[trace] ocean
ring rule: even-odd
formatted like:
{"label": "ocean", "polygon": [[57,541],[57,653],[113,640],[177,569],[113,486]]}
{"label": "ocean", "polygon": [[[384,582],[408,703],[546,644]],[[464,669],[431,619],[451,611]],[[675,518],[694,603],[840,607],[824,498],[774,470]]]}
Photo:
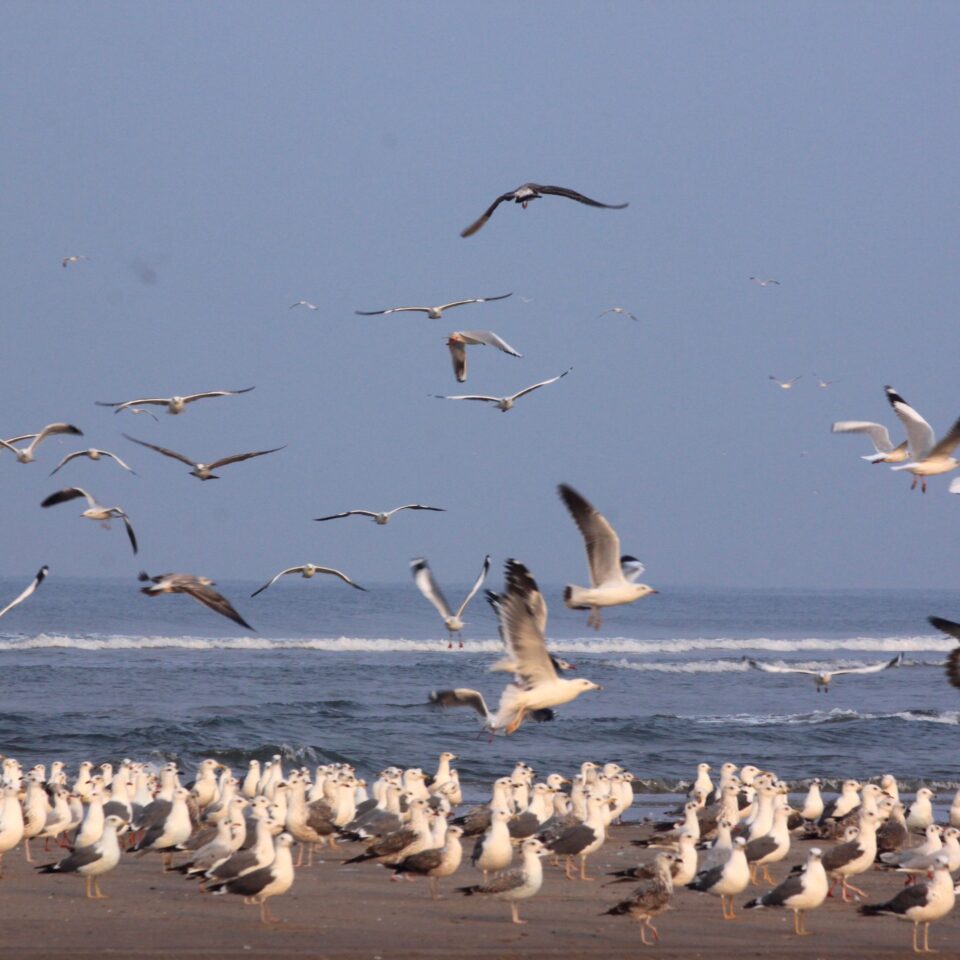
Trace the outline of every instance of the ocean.
{"label": "ocean", "polygon": [[[349,760],[368,778],[389,764],[433,768],[440,750],[454,750],[468,795],[484,796],[490,782],[522,758],[544,775],[553,770],[570,772],[584,759],[619,762],[639,777],[638,790],[652,796],[685,790],[699,761],[753,763],[799,785],[818,775],[831,786],[849,775],[867,779],[891,771],[908,790],[922,783],[950,792],[960,784],[960,692],[948,685],[941,664],[954,643],[926,624],[929,613],[960,619],[960,592],[669,589],[628,607],[607,611],[599,634],[585,627],[586,614],[562,608],[560,586],[546,584],[551,648],[604,688],[562,708],[552,723],[526,723],[513,737],[479,735],[481,719],[470,711],[434,709],[426,704],[431,689],[473,686],[495,704],[505,677],[487,671],[500,649],[493,615],[481,595],[468,610],[464,649],[449,650],[441,621],[411,583],[375,586],[364,594],[331,580],[285,579],[254,600],[248,597],[259,581],[222,581],[218,586],[258,631],[246,632],[184,596],[143,597],[136,581],[59,578],[52,574],[31,599],[0,620],[0,751],[25,763],[63,761],[176,760],[187,770],[207,755],[243,769],[249,759],[281,754],[287,766]],[[743,657],[814,668],[854,666],[888,660],[903,651],[903,667],[875,674],[838,677],[828,694],[817,693],[809,676],[766,674],[750,668]],[[0,599],[16,596],[27,581],[0,579]],[[467,584],[447,589],[448,597],[465,596]]]}

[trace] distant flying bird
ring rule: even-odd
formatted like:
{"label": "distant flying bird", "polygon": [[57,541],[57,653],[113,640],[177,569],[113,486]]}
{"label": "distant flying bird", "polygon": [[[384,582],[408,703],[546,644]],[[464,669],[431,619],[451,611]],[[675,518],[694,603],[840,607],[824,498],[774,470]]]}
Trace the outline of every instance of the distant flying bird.
{"label": "distant flying bird", "polygon": [[526,183],[513,190],[500,195],[488,208],[481,217],[461,232],[461,237],[470,237],[481,229],[490,218],[500,204],[507,201],[512,201],[519,204],[525,209],[530,201],[545,195],[554,195],[574,200],[580,203],[600,208],[613,209],[622,209],[628,207],[628,203],[610,205],[595,201],[573,190],[557,186],[547,186],[530,183]]}
{"label": "distant flying bird", "polygon": [[404,306],[375,311],[355,311],[356,315],[367,316],[386,315],[396,312],[423,312],[431,319],[440,319],[444,311],[458,306],[479,303],[483,303],[501,300],[510,297],[512,293],[491,297],[467,299],[451,302],[435,306]]}
{"label": "distant flying bird", "polygon": [[926,493],[926,477],[946,473],[960,466],[960,462],[951,455],[960,443],[960,417],[952,426],[946,435],[938,441],[930,424],[891,387],[887,386],[885,390],[890,403],[907,432],[911,461],[891,468],[896,471],[906,470],[914,475],[911,491],[921,481],[922,492]]}
{"label": "distant flying bird", "polygon": [[49,568],[45,564],[38,572],[35,578],[28,587],[23,590],[16,598],[0,610],[0,618],[30,597],[47,576]]}
{"label": "distant flying bird", "polygon": [[832,433],[864,433],[869,436],[875,448],[876,453],[872,455],[862,455],[861,458],[872,463],[896,463],[909,459],[908,441],[904,440],[899,446],[894,447],[887,429],[884,425],[872,422],[856,421],[842,421],[833,423],[831,429]]}
{"label": "distant flying bird", "polygon": [[138,552],[137,541],[129,518],[122,508],[116,506],[108,507],[98,504],[90,494],[81,488],[71,487],[54,493],[49,496],[41,503],[41,507],[46,508],[73,500],[81,497],[85,498],[89,506],[86,510],[82,512],[81,517],[101,522],[102,526],[109,529],[111,519],[122,518],[134,555]]}
{"label": "distant flying bird", "polygon": [[453,400],[471,400],[492,403],[503,412],[509,411],[518,399],[542,387],[553,383],[566,376],[573,369],[572,367],[563,373],[548,380],[531,385],[512,395],[505,397],[498,397],[483,395],[459,395],[455,396],[433,395],[435,398]]}
{"label": "distant flying bird", "polygon": [[137,578],[142,582],[152,582],[151,586],[141,588],[141,592],[149,596],[154,596],[165,593],[182,593],[190,596],[205,606],[240,625],[251,630],[255,629],[245,621],[224,596],[212,588],[216,583],[208,578],[180,573],[166,573],[152,577],[142,570]]}
{"label": "distant flying bird", "polygon": [[386,525],[395,513],[405,510],[422,510],[438,512],[446,512],[444,508],[440,508],[419,504],[407,504],[385,512],[377,512],[360,509],[355,509],[319,518],[314,518],[315,521],[320,522],[347,517],[355,515],[369,517],[378,525]]}
{"label": "distant flying bird", "polygon": [[187,457],[172,450],[139,440],[128,435],[122,434],[128,440],[151,449],[161,454],[181,462],[192,467],[189,474],[203,481],[220,478],[212,472],[224,466],[282,450],[285,446],[262,451],[250,452],[226,457],[207,464],[194,461]]}
{"label": "distant flying bird", "polygon": [[[431,602],[439,613],[449,634],[448,648],[452,648],[454,634],[461,634],[465,624],[462,618],[463,613],[484,582],[490,567],[490,556],[486,555],[480,574],[464,600],[457,610],[453,612],[435,580],[426,560],[420,557],[410,562],[415,583],[425,598]],[[463,646],[462,637],[459,642]]]}
{"label": "distant flying bird", "polygon": [[113,460],[121,467],[131,473],[136,474],[128,465],[117,456],[109,451],[92,448],[85,450],[77,451],[66,456],[60,462],[49,475],[52,476],[62,468],[68,462],[79,457],[86,457],[93,461],[99,461],[103,456]]}
{"label": "distant flying bird", "polygon": [[[83,432],[71,424],[63,423],[54,423],[46,426],[37,434],[29,434],[4,440],[0,439],[0,448],[10,449],[15,455],[18,462],[25,464],[35,461],[35,451],[41,442],[50,436],[65,434],[82,436]],[[26,440],[31,440],[31,444],[19,450],[13,445]]]}
{"label": "distant flying bird", "polygon": [[89,260],[88,256],[78,255],[71,255],[62,259],[61,263],[63,268],[67,268],[70,264],[76,264],[80,262]]}
{"label": "distant flying bird", "polygon": [[573,609],[591,609],[587,623],[599,630],[602,623],[600,608],[634,602],[657,591],[647,585],[633,582],[643,568],[635,573],[637,561],[631,557],[624,557],[628,574],[621,559],[619,538],[609,522],[577,491],[565,484],[558,486],[559,495],[573,518],[584,541],[591,580],[590,588],[569,585],[565,587],[564,598],[566,606]]}
{"label": "distant flying bird", "polygon": [[145,414],[155,420],[155,422],[159,422],[159,418],[151,412],[147,410],[141,408],[135,407],[129,407],[128,409],[131,414]]}
{"label": "distant flying bird", "polygon": [[[949,654],[945,666],[949,682],[954,686],[960,688],[960,646],[956,646]],[[960,624],[940,617],[930,616],[929,621],[935,628],[960,641]]]}
{"label": "distant flying bird", "polygon": [[814,678],[817,692],[829,693],[829,685],[833,677],[846,674],[864,674],[877,673],[883,670],[900,666],[904,655],[901,653],[891,660],[862,667],[844,668],[832,670],[821,670],[772,665],[750,658],[746,658],[750,666],[761,671],[773,673],[789,673],[809,675]]}
{"label": "distant flying bird", "polygon": [[314,311],[318,309],[318,307],[310,301],[301,299],[290,305],[289,310],[299,306],[302,306]]}
{"label": "distant flying bird", "polygon": [[639,321],[639,318],[621,306],[614,306],[602,312],[596,319],[599,319],[608,314],[613,313],[627,316],[634,321]]}
{"label": "distant flying bird", "polygon": [[819,387],[825,389],[831,385],[839,381],[836,380],[826,380],[820,377],[818,374],[814,373],[813,375],[817,380]]}
{"label": "distant flying bird", "polygon": [[96,405],[111,407],[115,408],[115,413],[143,404],[166,406],[168,415],[177,415],[182,413],[186,405],[200,399],[228,396],[234,396],[247,393],[255,389],[254,387],[233,391],[223,390],[211,391],[190,395],[165,398],[150,398],[140,399],[123,402],[105,402],[95,401]]}
{"label": "distant flying bird", "polygon": [[787,381],[783,381],[773,375],[769,375],[768,379],[773,380],[782,390],[790,390],[798,380],[802,378],[802,374]]}
{"label": "distant flying bird", "polygon": [[779,281],[773,278],[763,279],[755,277],[750,277],[749,279],[756,284],[762,287],[766,287],[772,284],[775,285],[781,285]]}
{"label": "distant flying bird", "polygon": [[316,574],[328,574],[336,577],[358,590],[364,591],[367,589],[360,586],[339,570],[332,568],[309,564],[288,568],[281,571],[265,584],[251,594],[251,598],[256,596],[270,587],[279,579],[286,575],[298,573],[304,578],[310,579]]}
{"label": "distant flying bird", "polygon": [[516,357],[523,356],[503,340],[495,332],[484,330],[476,331],[457,331],[450,334],[447,340],[447,344],[450,351],[456,378],[461,383],[467,380],[467,364],[466,345],[489,345],[509,355]]}

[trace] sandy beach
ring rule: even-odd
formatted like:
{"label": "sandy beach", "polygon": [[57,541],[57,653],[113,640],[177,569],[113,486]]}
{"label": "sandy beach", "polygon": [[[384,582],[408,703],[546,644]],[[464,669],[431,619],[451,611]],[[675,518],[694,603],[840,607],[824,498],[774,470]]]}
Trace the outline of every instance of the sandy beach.
{"label": "sandy beach", "polygon": [[[257,907],[245,906],[240,898],[204,896],[178,874],[162,874],[157,856],[128,857],[101,883],[109,901],[86,901],[81,879],[36,875],[19,849],[4,857],[4,878],[0,883],[0,957],[58,959],[109,955],[152,958],[366,958],[380,960],[418,957],[497,960],[538,957],[632,957],[646,955],[674,958],[782,957],[830,960],[858,957],[902,957],[910,955],[911,925],[889,918],[858,917],[855,907],[833,899],[807,917],[813,937],[795,938],[789,913],[771,910],[742,911],[739,906],[768,887],[750,888],[737,899],[738,920],[724,923],[717,898],[684,890],[675,895],[675,908],[656,921],[662,940],[654,948],[640,945],[637,925],[626,919],[599,915],[633,887],[564,881],[560,871],[548,865],[542,893],[521,905],[522,928],[511,924],[508,905],[452,893],[455,886],[475,883],[479,875],[467,864],[442,886],[444,901],[430,901],[426,882],[391,882],[385,869],[369,865],[343,867],[333,858],[298,872],[292,892],[270,902],[281,923],[273,928],[260,926]],[[646,832],[641,825],[620,826],[589,866],[593,876],[651,857],[649,852],[630,847],[629,840]],[[955,913],[931,927],[931,944],[944,958],[960,956],[960,915]],[[902,886],[900,876],[873,871],[855,881],[874,899],[887,899]],[[801,862],[808,845],[796,844],[788,863]],[[778,881],[788,872],[782,863],[772,870]],[[43,856],[36,844],[36,861],[51,862],[56,856]]]}

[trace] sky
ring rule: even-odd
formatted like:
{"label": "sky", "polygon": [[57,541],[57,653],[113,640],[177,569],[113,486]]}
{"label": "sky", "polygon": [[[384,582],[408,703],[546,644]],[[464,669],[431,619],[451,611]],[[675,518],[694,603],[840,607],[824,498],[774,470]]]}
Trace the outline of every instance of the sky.
{"label": "sky", "polygon": [[[133,576],[141,567],[256,580],[303,561],[339,567],[361,582],[404,581],[411,557],[426,556],[442,584],[471,581],[485,555],[520,558],[545,582],[586,582],[583,546],[555,491],[561,481],[578,488],[618,529],[624,551],[643,559],[652,586],[953,587],[957,580],[959,504],[942,477],[911,493],[909,477],[858,459],[872,450],[864,437],[830,435],[834,419],[878,420],[903,436],[882,392],[891,383],[941,432],[959,415],[956,62],[960,7],[949,3],[635,3],[425,3],[6,3],[0,77],[3,394],[0,436],[32,432],[52,421],[74,422],[86,436],[47,441],[29,466],[0,453],[4,539],[0,575],[31,575],[42,562],[59,575]],[[45,495],[74,483],[129,512],[142,547],[135,559],[122,533],[79,520],[80,502],[40,510]],[[497,195],[527,181],[563,185],[627,210],[599,210],[548,196],[523,209],[505,204],[475,237],[458,236]],[[118,415],[93,403],[252,386],[247,396],[198,402],[179,417]],[[182,465],[127,442],[121,432],[204,459],[286,444],[283,452],[223,469],[221,480],[200,484]],[[471,347],[468,383],[456,384],[443,338],[457,329],[494,329],[524,357]],[[353,311],[512,293],[510,300],[458,308],[436,321],[414,314],[359,318]],[[356,507],[386,509],[408,501],[446,507],[447,513],[403,513],[384,528],[356,518],[316,525],[311,518]],[[432,394],[509,393],[573,367],[568,377],[525,398],[509,413]],[[47,478],[62,455],[89,444],[118,452],[141,476],[80,459]],[[768,377],[803,377],[783,392]],[[640,321],[600,312],[620,304]],[[287,309],[303,297],[320,309]],[[65,255],[90,258],[64,270]],[[750,276],[780,280],[762,289]]]}

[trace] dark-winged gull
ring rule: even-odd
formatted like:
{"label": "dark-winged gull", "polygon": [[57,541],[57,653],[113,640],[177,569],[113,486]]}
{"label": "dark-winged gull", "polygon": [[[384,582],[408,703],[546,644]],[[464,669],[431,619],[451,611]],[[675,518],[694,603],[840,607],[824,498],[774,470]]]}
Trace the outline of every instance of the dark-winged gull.
{"label": "dark-winged gull", "polygon": [[191,467],[190,474],[202,481],[220,479],[213,471],[228,465],[259,457],[285,449],[283,446],[266,450],[249,452],[225,457],[209,463],[195,461],[184,455],[170,449],[136,439],[123,433],[125,439],[153,450],[165,456],[179,461]]}
{"label": "dark-winged gull", "polygon": [[804,924],[805,912],[819,907],[826,898],[828,890],[828,881],[822,862],[822,851],[818,848],[811,848],[801,872],[790,875],[774,889],[762,896],[754,899],[744,905],[746,909],[770,907],[781,907],[794,911],[794,933],[799,936],[810,935]]}
{"label": "dark-winged gull", "polygon": [[[416,585],[423,595],[437,610],[443,620],[449,635],[448,647],[453,647],[453,637],[462,633],[465,624],[462,618],[463,613],[484,582],[490,567],[490,558],[488,554],[484,560],[480,574],[456,612],[453,612],[438,585],[425,558],[414,559],[410,565]],[[460,637],[460,647],[464,645]]]}
{"label": "dark-winged gull", "polygon": [[111,519],[122,519],[134,554],[138,553],[138,546],[135,534],[127,514],[121,507],[117,506],[106,507],[96,502],[91,494],[79,487],[70,487],[56,492],[50,495],[41,502],[41,507],[47,508],[79,498],[85,498],[89,507],[81,513],[81,517],[100,522],[103,527],[109,529]]}
{"label": "dark-winged gull", "polygon": [[530,838],[521,843],[521,866],[500,873],[483,883],[456,889],[468,896],[478,894],[490,896],[494,899],[510,902],[513,924],[527,923],[519,918],[518,909],[518,901],[531,897],[540,890],[543,880],[542,866],[540,859],[548,850],[538,839]]}
{"label": "dark-winged gull", "polygon": [[267,589],[283,576],[293,574],[299,574],[304,578],[309,579],[318,574],[327,574],[338,578],[358,590],[365,591],[366,589],[357,584],[340,571],[333,568],[309,564],[287,568],[281,571],[270,580],[251,594],[252,598]]}
{"label": "dark-winged gull", "polygon": [[[960,688],[960,646],[956,646],[948,655],[945,667],[949,682],[954,686]],[[928,621],[937,629],[960,641],[960,624],[940,617],[930,616]]]}
{"label": "dark-winged gull", "polygon": [[221,615],[248,629],[254,630],[240,615],[226,598],[212,587],[216,584],[208,578],[182,573],[167,573],[151,576],[142,570],[137,578],[142,582],[152,582],[151,586],[142,588],[141,592],[149,596],[154,596],[167,593],[184,593]]}
{"label": "dark-winged gull", "polygon": [[67,857],[56,863],[37,867],[38,872],[47,874],[56,873],[77,873],[86,879],[86,895],[88,899],[106,899],[99,886],[99,877],[115,868],[119,862],[120,852],[117,836],[117,829],[122,823],[121,818],[111,814],[105,820],[101,837],[92,844],[77,849]]}
{"label": "dark-winged gull", "polygon": [[166,816],[148,828],[141,839],[132,849],[140,857],[149,852],[160,852],[164,873],[171,868],[173,853],[179,845],[188,839],[192,831],[192,827],[188,805],[189,790],[178,788],[174,790],[170,808]]}
{"label": "dark-winged gull", "polygon": [[565,587],[564,598],[566,606],[573,609],[591,609],[588,624],[599,630],[602,623],[600,608],[634,602],[658,591],[645,584],[636,583],[625,578],[621,557],[619,538],[611,525],[582,495],[565,483],[558,486],[559,495],[573,518],[584,541],[591,578],[591,588],[569,585]]}
{"label": "dark-winged gull", "polygon": [[529,202],[545,195],[552,195],[567,198],[589,206],[608,209],[625,209],[630,204],[608,204],[597,201],[569,188],[531,183],[524,183],[518,187],[499,196],[476,221],[461,231],[461,237],[469,237],[478,232],[487,222],[501,203],[512,201],[526,209]]}
{"label": "dark-winged gull", "polygon": [[[13,452],[18,462],[24,464],[36,461],[35,452],[40,443],[48,437],[65,434],[83,436],[82,431],[69,423],[53,423],[44,427],[39,433],[24,435],[5,440],[0,439],[0,450],[5,448]],[[17,448],[14,444],[25,440],[31,441],[27,447]]]}
{"label": "dark-winged gull", "polygon": [[490,872],[494,872],[507,868],[512,861],[513,853],[509,824],[512,815],[505,809],[496,809],[490,812],[490,823],[488,828],[475,842],[471,856],[472,865],[482,871],[485,881]]}
{"label": "dark-winged gull", "polygon": [[517,400],[543,387],[554,383],[566,376],[573,369],[572,367],[559,375],[524,388],[511,395],[505,396],[479,395],[433,395],[437,399],[479,401],[492,404],[503,412],[507,412],[513,408]]}
{"label": "dark-winged gull", "polygon": [[731,852],[725,863],[699,873],[693,881],[685,886],[689,889],[720,896],[724,920],[735,920],[734,903],[734,896],[738,895],[748,886],[750,879],[750,872],[744,851],[745,845],[743,838],[736,838]]}
{"label": "dark-winged gull", "polygon": [[471,345],[489,345],[511,356],[522,357],[522,355],[491,330],[473,330],[471,331],[455,331],[448,335],[447,344],[451,357],[456,378],[458,382],[465,382],[467,378],[467,357],[466,346]]}
{"label": "dark-winged gull", "polygon": [[445,310],[464,305],[497,301],[511,297],[512,293],[492,297],[465,299],[434,306],[403,306],[374,311],[355,311],[356,315],[367,316],[388,315],[395,312],[423,312],[431,319],[440,319]]}
{"label": "dark-winged gull", "polygon": [[133,408],[143,404],[165,406],[169,415],[177,415],[183,412],[187,405],[200,399],[242,395],[252,391],[256,387],[252,387],[234,391],[226,390],[209,391],[190,395],[163,398],[147,398],[121,402],[107,402],[95,401],[96,405],[115,408],[115,414],[125,409],[131,409],[134,413]]}
{"label": "dark-winged gull", "polygon": [[32,582],[13,600],[0,610],[0,618],[27,599],[32,595],[47,576],[49,568],[46,564],[40,569]]}
{"label": "dark-winged gull", "polygon": [[259,903],[261,923],[266,924],[276,923],[280,921],[271,914],[267,905],[267,899],[287,893],[294,881],[294,870],[290,848],[294,841],[290,833],[282,833],[276,838],[274,856],[269,864],[235,878],[211,884],[207,887],[216,895],[228,893],[244,896],[249,902]]}
{"label": "dark-winged gull", "polygon": [[429,878],[432,899],[439,899],[438,880],[454,874],[459,867],[462,857],[462,828],[450,825],[446,830],[444,846],[425,850],[407,857],[392,867],[395,875],[417,875]]}
{"label": "dark-winged gull", "polygon": [[105,457],[114,461],[121,467],[132,474],[137,475],[127,464],[116,455],[108,451],[95,448],[89,448],[89,449],[73,452],[64,457],[56,467],[49,473],[50,477],[60,470],[64,465],[73,460],[80,457],[85,457],[95,462],[100,460]]}
{"label": "dark-winged gull", "polygon": [[878,817],[873,811],[865,810],[860,817],[858,834],[854,839],[840,843],[827,851],[823,858],[823,865],[831,881],[831,890],[838,880],[841,884],[843,902],[850,902],[849,894],[851,890],[859,896],[864,896],[863,891],[849,883],[849,878],[865,872],[870,869],[876,857],[876,832]]}
{"label": "dark-winged gull", "polygon": [[745,658],[748,664],[755,669],[770,673],[808,675],[813,677],[817,692],[828,693],[831,681],[836,676],[852,674],[872,674],[891,668],[901,666],[903,658],[903,652],[891,660],[859,667],[840,668],[831,670],[812,669],[771,664],[749,658]]}
{"label": "dark-winged gull", "polygon": [[320,522],[352,516],[362,516],[372,518],[377,525],[386,525],[394,514],[406,510],[411,510],[441,512],[446,512],[445,508],[441,508],[420,504],[406,504],[384,512],[379,512],[362,509],[355,509],[314,519],[315,521]]}
{"label": "dark-winged gull", "polygon": [[604,798],[591,794],[587,794],[587,817],[585,821],[561,833],[546,845],[549,851],[556,856],[565,858],[565,877],[569,880],[577,879],[571,872],[574,857],[580,857],[580,866],[579,879],[585,881],[594,879],[586,875],[586,863],[588,856],[602,846],[606,838],[606,827],[603,811],[605,802]]}
{"label": "dark-winged gull", "polygon": [[[659,934],[651,920],[669,908],[673,893],[672,869],[676,859],[674,854],[664,852],[657,855],[652,866],[653,875],[649,881],[637,887],[631,895],[606,911],[604,915],[620,916],[625,915],[640,922],[641,943],[649,945],[659,940]],[[646,929],[652,931],[653,941],[646,940]]]}

